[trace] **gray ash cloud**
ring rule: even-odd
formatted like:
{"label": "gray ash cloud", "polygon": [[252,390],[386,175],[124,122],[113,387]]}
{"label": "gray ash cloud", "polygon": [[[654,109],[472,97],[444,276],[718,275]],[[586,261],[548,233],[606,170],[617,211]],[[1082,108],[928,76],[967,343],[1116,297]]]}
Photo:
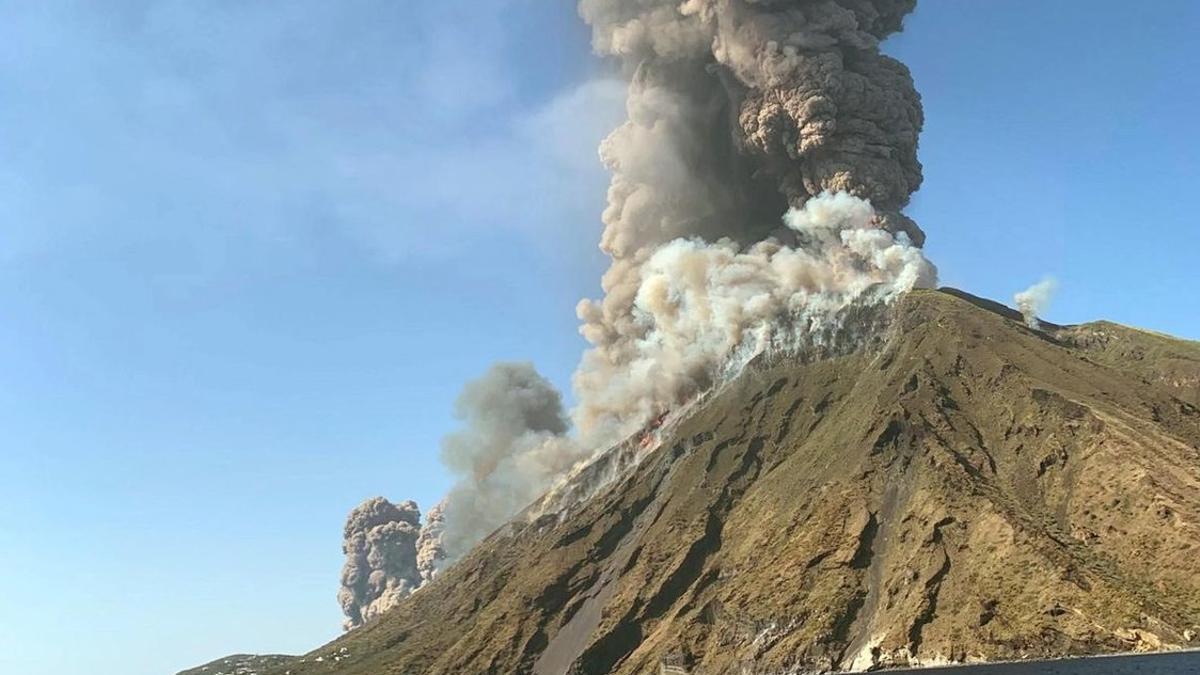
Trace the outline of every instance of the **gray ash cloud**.
{"label": "gray ash cloud", "polygon": [[416,503],[409,500],[395,505],[380,496],[366,501],[349,514],[344,530],[343,551],[346,556],[338,599],[345,615],[344,628],[349,629],[359,626],[390,608],[419,587],[422,581],[418,567],[416,543],[420,532],[420,513]]}

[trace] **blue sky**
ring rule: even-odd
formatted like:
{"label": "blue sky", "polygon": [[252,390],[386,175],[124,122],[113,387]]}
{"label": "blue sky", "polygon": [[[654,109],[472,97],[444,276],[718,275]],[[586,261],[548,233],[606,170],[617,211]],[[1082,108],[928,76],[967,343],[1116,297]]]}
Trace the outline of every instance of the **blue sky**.
{"label": "blue sky", "polygon": [[[0,5],[0,429],[0,673],[161,675],[237,650],[302,652],[337,634],[340,529],[347,510],[374,493],[433,504],[449,484],[436,456],[459,386],[496,359],[530,359],[564,390],[583,343],[575,332],[574,303],[596,293],[604,261],[595,249],[606,180],[594,145],[621,116],[619,90],[589,53],[588,36],[569,3],[502,0],[295,2],[55,1]],[[1049,318],[1065,323],[1104,318],[1200,339],[1196,263],[1200,237],[1191,200],[1198,191],[1200,48],[1190,34],[1200,23],[1200,4],[1163,0],[1131,14],[1129,3],[926,0],[886,50],[910,64],[926,103],[927,123],[921,150],[927,181],[909,211],[924,227],[945,283],[1003,300],[1048,273],[1063,283]]]}

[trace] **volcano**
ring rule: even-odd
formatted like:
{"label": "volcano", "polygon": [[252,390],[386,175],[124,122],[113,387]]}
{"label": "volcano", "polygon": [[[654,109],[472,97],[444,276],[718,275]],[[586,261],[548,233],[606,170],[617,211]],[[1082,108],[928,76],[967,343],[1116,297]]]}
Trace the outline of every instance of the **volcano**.
{"label": "volcano", "polygon": [[1032,329],[1007,307],[949,289],[911,292],[884,308],[877,326],[855,349],[833,353],[760,356],[730,380],[663,423],[651,448],[642,435],[598,458],[595,471],[574,478],[586,498],[562,512],[519,520],[494,533],[431,583],[367,625],[270,673],[510,673],[592,675],[611,673],[789,673],[1171,649],[1200,645],[1200,345],[1106,322]]}

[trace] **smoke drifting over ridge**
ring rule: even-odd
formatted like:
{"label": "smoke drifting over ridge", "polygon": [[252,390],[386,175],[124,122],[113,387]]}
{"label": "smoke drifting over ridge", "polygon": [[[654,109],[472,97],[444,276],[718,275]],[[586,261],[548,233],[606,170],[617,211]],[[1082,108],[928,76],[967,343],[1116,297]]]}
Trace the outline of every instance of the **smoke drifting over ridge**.
{"label": "smoke drifting over ridge", "polygon": [[[854,303],[887,302],[909,289],[936,285],[936,268],[922,255],[923,231],[900,212],[923,179],[916,153],[924,113],[907,67],[879,52],[879,41],[898,30],[916,0],[580,0],[579,13],[592,27],[596,52],[617,58],[629,79],[626,121],[603,142],[599,156],[612,173],[600,247],[613,261],[602,279],[603,299],[578,304],[582,335],[591,343],[574,376],[573,435],[558,392],[528,364],[501,363],[465,387],[456,407],[464,428],[444,438],[441,457],[458,481],[420,533],[418,577],[423,583],[564,478],[574,467],[732,374],[754,353],[795,348],[834,331]],[[394,584],[406,589],[410,574]]]}
{"label": "smoke drifting over ridge", "polygon": [[456,403],[456,415],[463,423],[462,428],[442,438],[442,461],[458,479],[443,501],[430,509],[422,528],[417,503],[410,501],[394,504],[381,497],[371,498],[349,513],[345,527],[343,550],[346,556],[338,598],[345,616],[344,627],[349,631],[387,610],[437,576],[444,565],[457,559],[478,541],[510,519],[548,489],[585,456],[580,446],[566,435],[569,427],[560,393],[528,363],[496,363],[480,378],[465,385]]}
{"label": "smoke drifting over ridge", "polygon": [[1034,330],[1040,330],[1041,326],[1040,317],[1047,310],[1054,295],[1058,288],[1058,283],[1056,279],[1047,277],[1025,290],[1015,294],[1014,300],[1027,325]]}
{"label": "smoke drifting over ridge", "polygon": [[566,435],[569,425],[559,392],[528,363],[497,363],[480,378],[466,384],[456,403],[456,414],[464,425],[462,429],[446,436],[442,443],[442,461],[459,478],[443,502],[444,529],[441,539],[447,558],[453,560],[534,500],[585,456],[579,445]]}

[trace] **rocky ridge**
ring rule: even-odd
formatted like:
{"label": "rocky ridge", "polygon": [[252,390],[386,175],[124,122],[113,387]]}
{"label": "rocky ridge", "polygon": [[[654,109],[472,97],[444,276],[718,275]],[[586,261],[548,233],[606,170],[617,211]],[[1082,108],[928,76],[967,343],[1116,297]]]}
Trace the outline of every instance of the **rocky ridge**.
{"label": "rocky ridge", "polygon": [[1106,323],[1032,331],[1008,310],[958,292],[914,292],[896,304],[883,337],[866,350],[822,359],[760,358],[672,426],[657,448],[565,517],[549,516],[503,528],[397,608],[318,651],[345,649],[350,656],[337,662],[291,662],[285,669],[299,673],[689,673],[804,672],[1196,647],[1200,618],[1200,415],[1191,386],[1200,368],[1200,346]]}

